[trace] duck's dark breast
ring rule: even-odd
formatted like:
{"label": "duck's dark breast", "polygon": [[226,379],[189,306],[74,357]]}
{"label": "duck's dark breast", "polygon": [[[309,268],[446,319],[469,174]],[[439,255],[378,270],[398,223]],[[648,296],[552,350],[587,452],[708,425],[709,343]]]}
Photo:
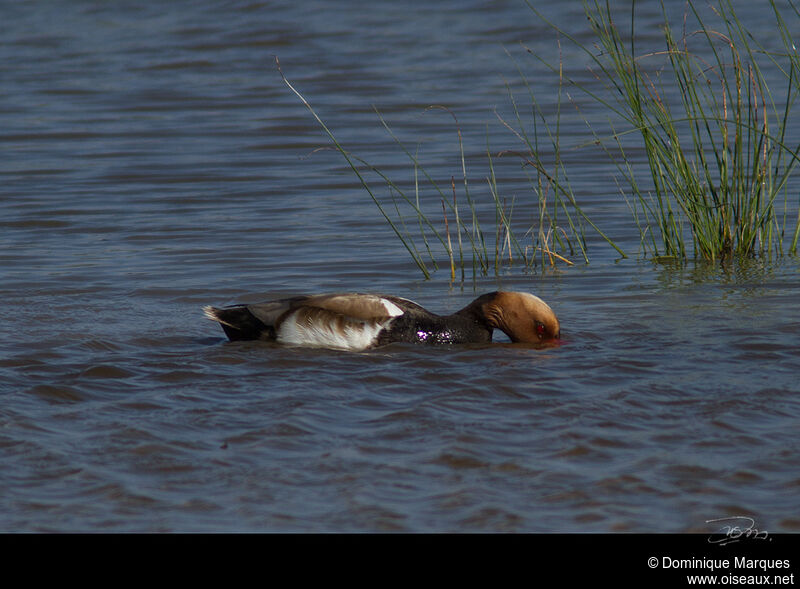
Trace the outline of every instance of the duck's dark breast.
{"label": "duck's dark breast", "polygon": [[491,330],[469,319],[458,317],[419,316],[409,312],[394,319],[388,329],[383,331],[378,337],[378,346],[396,342],[438,344],[486,343],[491,342],[492,334]]}

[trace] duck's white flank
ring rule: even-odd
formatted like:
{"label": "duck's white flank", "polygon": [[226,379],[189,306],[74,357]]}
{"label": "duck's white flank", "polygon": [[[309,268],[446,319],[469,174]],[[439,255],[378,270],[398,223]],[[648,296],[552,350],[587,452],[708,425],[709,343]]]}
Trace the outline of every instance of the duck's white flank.
{"label": "duck's white flank", "polygon": [[389,300],[381,298],[380,302],[386,311],[388,318],[371,320],[361,320],[350,318],[340,318],[344,321],[303,321],[304,309],[294,312],[283,320],[279,326],[276,339],[280,342],[293,345],[332,348],[355,351],[363,350],[373,345],[378,335],[383,329],[388,328],[394,318],[404,314],[403,310]]}
{"label": "duck's white flank", "polygon": [[302,310],[293,313],[280,324],[276,338],[279,342],[293,345],[332,348],[356,351],[365,349],[371,346],[382,329],[388,327],[391,322],[392,318],[382,322],[352,321],[340,326],[325,322],[305,322],[297,318],[297,314],[302,314]]}

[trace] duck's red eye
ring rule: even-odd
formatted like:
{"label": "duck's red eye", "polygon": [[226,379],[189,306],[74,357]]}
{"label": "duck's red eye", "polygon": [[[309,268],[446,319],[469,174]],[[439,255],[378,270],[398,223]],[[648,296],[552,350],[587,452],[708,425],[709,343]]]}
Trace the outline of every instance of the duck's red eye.
{"label": "duck's red eye", "polygon": [[544,336],[546,330],[544,324],[537,322],[536,325],[536,331],[538,335],[540,338]]}

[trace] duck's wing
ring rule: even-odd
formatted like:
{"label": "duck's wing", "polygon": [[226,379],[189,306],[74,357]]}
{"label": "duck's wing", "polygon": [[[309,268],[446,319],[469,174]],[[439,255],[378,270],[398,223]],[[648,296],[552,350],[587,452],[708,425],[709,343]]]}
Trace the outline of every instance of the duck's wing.
{"label": "duck's wing", "polygon": [[[267,325],[276,326],[286,316],[292,312],[304,308],[325,310],[351,320],[360,321],[370,321],[381,320],[402,315],[404,311],[399,298],[379,295],[356,293],[341,293],[306,296],[297,296],[273,301],[244,305],[255,317]],[[404,302],[413,304],[409,300]]]}
{"label": "duck's wing", "polygon": [[318,308],[335,313],[347,318],[358,321],[370,321],[383,320],[402,315],[405,311],[398,303],[400,299],[381,295],[354,293],[345,293],[341,294],[332,294],[309,296],[297,306]]}

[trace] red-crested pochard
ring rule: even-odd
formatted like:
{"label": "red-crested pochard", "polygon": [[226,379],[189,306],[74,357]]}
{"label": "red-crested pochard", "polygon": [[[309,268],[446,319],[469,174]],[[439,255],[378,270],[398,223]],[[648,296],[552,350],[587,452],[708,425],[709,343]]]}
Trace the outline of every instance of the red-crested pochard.
{"label": "red-crested pochard", "polygon": [[456,313],[446,316],[433,314],[412,301],[392,296],[353,293],[300,296],[278,300],[223,308],[204,307],[205,316],[219,323],[230,340],[265,340],[294,345],[341,349],[357,351],[396,342],[440,344],[481,343],[491,342],[493,329],[500,329],[514,342],[541,344],[560,338],[560,326],[557,317],[546,303],[534,295],[520,292],[493,292],[481,296]]}

